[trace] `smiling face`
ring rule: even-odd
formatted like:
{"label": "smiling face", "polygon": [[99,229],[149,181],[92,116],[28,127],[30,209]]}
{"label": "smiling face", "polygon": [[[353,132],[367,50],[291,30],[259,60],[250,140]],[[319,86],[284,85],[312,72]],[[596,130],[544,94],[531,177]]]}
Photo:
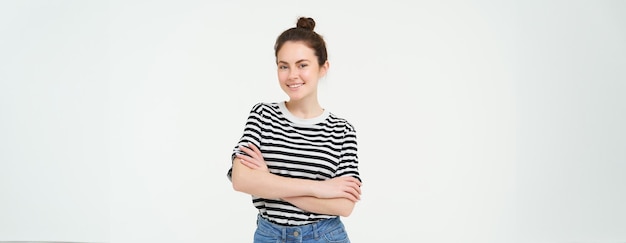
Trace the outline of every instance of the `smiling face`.
{"label": "smiling face", "polygon": [[280,87],[289,96],[290,101],[317,100],[317,94],[318,80],[325,75],[329,66],[327,62],[320,66],[317,61],[318,59],[313,49],[309,47],[302,42],[286,41],[277,53],[277,71]]}

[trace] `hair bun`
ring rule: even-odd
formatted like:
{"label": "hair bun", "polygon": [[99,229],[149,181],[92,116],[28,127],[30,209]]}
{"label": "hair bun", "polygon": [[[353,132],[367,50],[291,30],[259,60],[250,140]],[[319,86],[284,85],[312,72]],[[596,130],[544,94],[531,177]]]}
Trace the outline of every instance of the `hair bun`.
{"label": "hair bun", "polygon": [[296,27],[298,28],[302,28],[313,31],[315,26],[315,21],[312,19],[314,18],[306,17],[300,17],[298,20]]}

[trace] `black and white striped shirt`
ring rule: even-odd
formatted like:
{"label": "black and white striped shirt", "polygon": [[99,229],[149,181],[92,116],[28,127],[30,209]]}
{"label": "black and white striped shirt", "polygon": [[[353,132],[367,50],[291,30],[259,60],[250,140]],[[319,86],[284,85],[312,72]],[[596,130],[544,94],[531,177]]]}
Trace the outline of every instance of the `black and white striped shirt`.
{"label": "black and white striped shirt", "polygon": [[[241,145],[245,146],[249,143],[255,144],[261,151],[271,173],[285,177],[315,180],[324,180],[342,176],[352,176],[360,180],[358,165],[356,133],[354,128],[348,121],[325,110],[323,114],[315,118],[307,119],[297,118],[289,112],[283,101],[273,103],[258,103],[253,106],[246,123],[243,135],[233,150],[231,161],[239,153],[243,153],[237,148]],[[253,205],[257,208],[262,216],[272,222],[284,225],[302,225],[338,216],[313,213],[305,211],[281,199],[269,199],[252,196]],[[232,166],[228,173],[229,180],[232,174]]]}

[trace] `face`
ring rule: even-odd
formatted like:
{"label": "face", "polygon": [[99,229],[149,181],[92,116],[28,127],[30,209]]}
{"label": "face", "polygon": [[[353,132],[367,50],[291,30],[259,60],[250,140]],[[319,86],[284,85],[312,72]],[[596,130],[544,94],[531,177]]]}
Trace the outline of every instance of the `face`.
{"label": "face", "polygon": [[319,65],[313,49],[308,47],[302,42],[297,42],[289,41],[285,42],[277,54],[277,70],[279,83],[284,92],[288,95],[291,101],[303,100],[313,98],[317,99],[317,90],[318,80],[325,75],[328,68],[328,61],[323,65]]}

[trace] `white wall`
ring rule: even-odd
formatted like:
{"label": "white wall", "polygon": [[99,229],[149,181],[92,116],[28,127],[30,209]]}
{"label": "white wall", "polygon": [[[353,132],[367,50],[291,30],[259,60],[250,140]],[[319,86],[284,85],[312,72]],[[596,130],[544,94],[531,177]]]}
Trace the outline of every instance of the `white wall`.
{"label": "white wall", "polygon": [[517,10],[525,15],[518,30],[517,41],[518,62],[515,74],[515,81],[517,125],[516,188],[518,220],[518,232],[526,242],[626,242],[626,180],[624,176],[626,169],[626,91],[626,1],[577,1],[520,3]]}
{"label": "white wall", "polygon": [[321,102],[329,110],[348,119],[357,127],[364,195],[352,215],[344,220],[354,242],[623,242],[626,238],[625,180],[620,176],[626,168],[624,110],[626,47],[625,4],[618,1],[492,1],[453,2],[427,1],[370,3],[359,1],[328,2],[192,1],[27,1],[1,3],[0,74],[1,115],[0,162],[0,240],[46,240],[120,242],[250,242],[254,228],[255,211],[248,196],[233,191],[225,175],[229,165],[230,151],[241,134],[248,110],[257,101],[277,101],[285,98],[277,85],[272,47],[276,36],[302,15],[314,17],[329,46],[331,68],[321,87]]}
{"label": "white wall", "polygon": [[0,240],[105,241],[109,234],[109,166],[110,144],[108,140],[110,125],[107,109],[109,105],[109,36],[107,28],[109,15],[107,2],[87,1],[1,1],[0,6]]}

